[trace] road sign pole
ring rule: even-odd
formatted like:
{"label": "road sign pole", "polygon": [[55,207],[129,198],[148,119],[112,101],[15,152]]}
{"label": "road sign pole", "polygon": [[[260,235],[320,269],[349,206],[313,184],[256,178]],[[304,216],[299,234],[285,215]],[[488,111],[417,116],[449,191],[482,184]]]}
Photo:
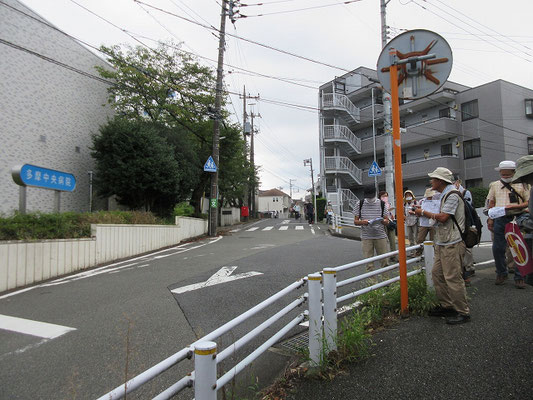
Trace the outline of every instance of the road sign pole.
{"label": "road sign pole", "polygon": [[[403,315],[408,315],[408,296],[407,273],[405,241],[405,219],[403,199],[403,181],[401,159],[400,120],[399,105],[397,65],[391,62],[390,71],[391,97],[393,136],[393,143],[395,175],[396,210],[399,257],[400,287],[401,295],[401,311]],[[396,50],[392,49],[390,52],[391,58],[396,59]]]}

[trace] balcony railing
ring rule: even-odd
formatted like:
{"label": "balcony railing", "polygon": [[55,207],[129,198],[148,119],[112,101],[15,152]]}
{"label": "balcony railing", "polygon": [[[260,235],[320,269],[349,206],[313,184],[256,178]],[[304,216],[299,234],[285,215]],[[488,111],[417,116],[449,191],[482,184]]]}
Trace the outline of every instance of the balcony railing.
{"label": "balcony railing", "polygon": [[355,122],[360,123],[360,110],[349,100],[347,96],[341,94],[333,93],[327,93],[322,95],[322,109],[340,109],[346,111],[352,118]]}
{"label": "balcony railing", "polygon": [[341,125],[325,125],[323,128],[323,134],[324,140],[335,140],[344,141],[348,142],[355,151],[360,154],[361,150],[361,139],[354,134],[350,129],[345,126]]}
{"label": "balcony railing", "polygon": [[341,197],[343,209],[343,211],[348,212],[352,212],[353,209],[355,209],[356,205],[359,201],[359,198],[349,189],[341,189]]}
{"label": "balcony railing", "polygon": [[345,173],[349,174],[356,183],[361,184],[362,182],[362,170],[355,165],[349,158],[345,157],[325,157],[325,168],[326,172],[338,172]]}

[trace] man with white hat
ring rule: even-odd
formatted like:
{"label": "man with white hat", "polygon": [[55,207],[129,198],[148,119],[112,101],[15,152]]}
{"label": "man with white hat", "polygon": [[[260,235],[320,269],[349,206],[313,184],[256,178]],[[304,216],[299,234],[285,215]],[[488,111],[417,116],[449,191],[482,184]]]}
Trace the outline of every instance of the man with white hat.
{"label": "man with white hat", "polygon": [[460,227],[464,230],[465,224],[465,212],[463,200],[453,185],[453,175],[451,171],[443,167],[439,167],[429,174],[432,189],[440,193],[440,205],[439,212],[435,213],[418,208],[411,212],[419,216],[423,216],[436,221],[434,266],[432,272],[432,276],[437,297],[440,305],[429,311],[429,316],[446,317],[446,323],[452,325],[465,323],[470,321],[470,312],[466,297],[465,284],[462,275],[462,263],[466,247],[462,239]]}
{"label": "man with white hat", "polygon": [[[507,160],[501,162],[495,170],[500,172],[500,180],[492,182],[489,187],[489,192],[487,196],[488,206],[489,210],[494,207],[501,207],[505,208],[505,215],[494,219],[488,217],[487,224],[488,228],[494,235],[492,247],[496,270],[496,285],[503,285],[507,279],[509,271],[505,259],[507,244],[505,237],[505,225],[513,220],[514,216],[523,213],[523,210],[528,207],[529,197],[529,192],[524,184],[518,183],[512,183],[516,167],[515,162]],[[525,288],[524,280],[516,267],[515,270],[514,279],[516,288],[521,289]]]}

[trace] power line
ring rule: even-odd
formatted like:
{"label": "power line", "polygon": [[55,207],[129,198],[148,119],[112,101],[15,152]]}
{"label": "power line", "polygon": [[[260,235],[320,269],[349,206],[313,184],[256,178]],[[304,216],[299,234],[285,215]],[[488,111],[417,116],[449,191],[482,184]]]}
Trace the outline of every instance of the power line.
{"label": "power line", "polygon": [[[527,62],[531,63],[532,61],[526,58],[517,55],[505,49],[486,39],[475,33],[470,32],[465,28],[459,25],[428,8],[427,8],[420,4],[415,0],[412,2],[424,10],[436,16],[457,27],[463,30],[472,34],[477,37],[481,40],[508,53],[520,58]],[[468,23],[453,15],[439,7],[433,4],[430,4],[434,7],[456,19],[464,23],[464,24],[480,31],[480,29],[475,27]]]}
{"label": "power line", "polygon": [[11,42],[0,38],[0,43],[13,48],[27,53],[40,58],[46,61],[54,64],[84,76],[115,87],[115,83],[107,80],[101,77],[94,75],[72,66],[59,61],[52,58],[36,52],[27,48]]}
{"label": "power line", "polygon": [[350,0],[346,1],[340,2],[323,5],[309,7],[290,10],[270,12],[266,13],[251,15],[245,15],[241,13],[239,17],[241,18],[260,17],[274,15],[291,13],[310,10],[315,9],[335,6],[348,4],[363,1],[361,0]]}

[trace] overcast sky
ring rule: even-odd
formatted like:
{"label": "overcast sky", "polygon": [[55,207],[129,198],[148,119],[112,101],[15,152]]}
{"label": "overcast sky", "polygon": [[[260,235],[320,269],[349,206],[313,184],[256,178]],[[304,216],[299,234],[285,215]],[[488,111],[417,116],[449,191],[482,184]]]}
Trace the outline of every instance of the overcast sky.
{"label": "overcast sky", "polygon": [[[261,189],[279,187],[289,194],[289,180],[293,179],[293,198],[300,198],[311,185],[310,168],[303,165],[303,159],[312,158],[316,178],[319,168],[318,111],[272,104],[272,101],[317,108],[318,86],[360,66],[374,68],[381,50],[380,0],[363,0],[346,4],[337,0],[240,0],[248,7],[240,7],[241,13],[250,16],[227,24],[227,32],[337,67],[331,68],[300,59],[231,37],[227,37],[225,83],[228,90],[242,93],[244,84],[249,95],[259,95],[263,99],[248,107],[262,116],[254,121],[260,132],[256,137],[255,160],[261,167]],[[533,32],[531,28],[532,0],[511,0],[504,3],[484,0],[390,0],[387,9],[387,21],[393,36],[410,29],[428,29],[441,34],[451,45],[454,61],[450,80],[469,86],[475,86],[498,79],[504,79],[533,89]],[[128,0],[74,0],[80,4],[123,29],[131,31],[149,46],[155,44],[148,39],[182,41],[185,49],[216,61],[218,42],[213,31]],[[75,4],[73,0],[21,0],[28,6],[64,31],[93,45],[138,44],[129,36]],[[220,23],[220,0],[142,0],[146,3],[217,28]],[[236,121],[242,122],[242,100],[233,95],[228,108]],[[295,84],[257,76],[233,68],[228,65],[291,81]],[[293,10],[323,5],[331,6],[298,11]],[[214,67],[216,63],[202,59],[203,63]],[[271,13],[277,14],[252,17]]]}

